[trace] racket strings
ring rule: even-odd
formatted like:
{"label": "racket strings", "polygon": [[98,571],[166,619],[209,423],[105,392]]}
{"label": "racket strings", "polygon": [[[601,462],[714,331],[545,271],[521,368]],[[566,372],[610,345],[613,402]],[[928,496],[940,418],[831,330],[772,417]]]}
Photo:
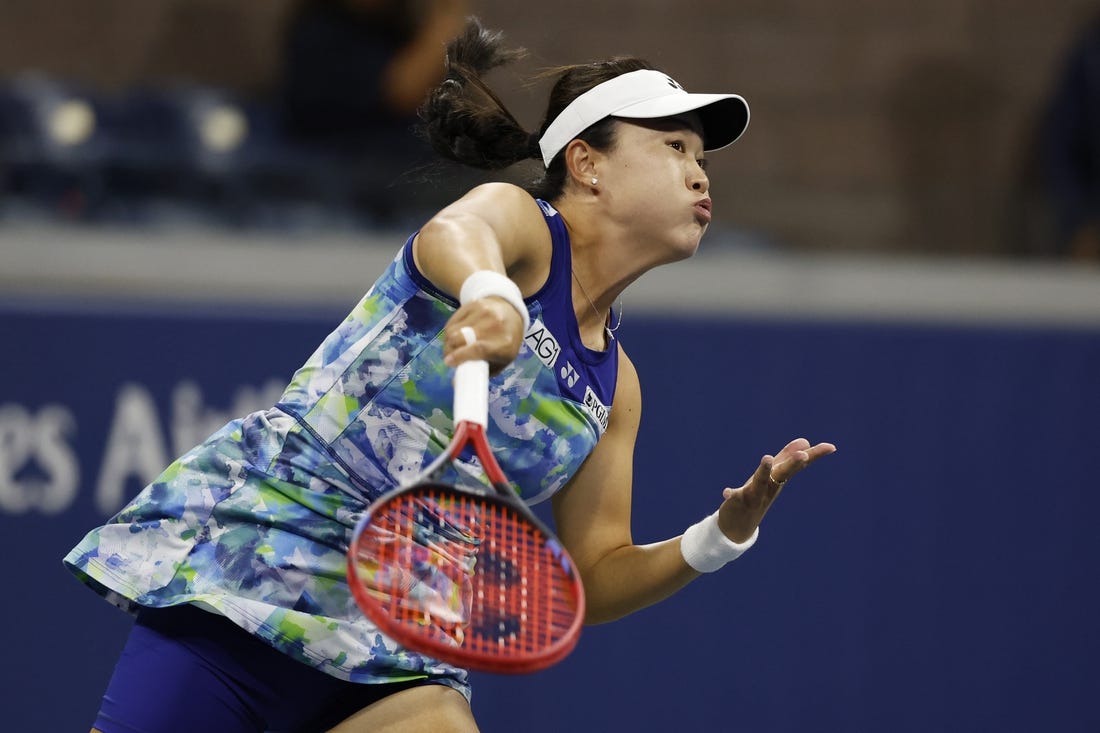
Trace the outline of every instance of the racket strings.
{"label": "racket strings", "polygon": [[361,584],[371,596],[395,618],[432,628],[443,638],[461,644],[472,595],[470,579],[476,559],[477,539],[459,526],[446,521],[442,508],[429,501],[419,500],[395,503],[365,529],[358,546],[356,570]]}
{"label": "racket strings", "polygon": [[570,634],[577,620],[580,586],[559,546],[511,507],[485,498],[428,487],[399,496],[374,510],[371,526],[360,535],[355,554],[355,571],[374,611],[370,614],[384,631],[399,632],[406,626],[432,650],[441,651],[460,646],[465,659],[538,657]]}

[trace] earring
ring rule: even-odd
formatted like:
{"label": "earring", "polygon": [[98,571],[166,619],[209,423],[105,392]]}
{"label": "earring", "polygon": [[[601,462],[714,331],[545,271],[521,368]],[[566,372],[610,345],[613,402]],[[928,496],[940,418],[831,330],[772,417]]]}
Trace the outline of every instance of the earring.
{"label": "earring", "polygon": [[591,180],[591,185],[595,186],[598,182],[598,180],[596,177],[592,177]]}

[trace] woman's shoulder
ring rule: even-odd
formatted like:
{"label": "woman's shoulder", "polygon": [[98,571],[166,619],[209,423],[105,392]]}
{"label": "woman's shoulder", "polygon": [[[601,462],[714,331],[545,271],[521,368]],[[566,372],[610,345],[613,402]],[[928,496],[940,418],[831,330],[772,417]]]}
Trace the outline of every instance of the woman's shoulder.
{"label": "woman's shoulder", "polygon": [[516,279],[526,296],[539,288],[549,272],[552,243],[550,232],[538,201],[522,187],[507,182],[493,182],[479,185],[453,204],[440,212],[439,218],[474,216],[487,224],[495,233],[511,276]]}
{"label": "woman's shoulder", "polygon": [[489,201],[498,205],[510,207],[536,214],[540,212],[537,200],[527,190],[520,186],[509,182],[495,181],[481,184],[471,189],[461,200]]}
{"label": "woman's shoulder", "polygon": [[533,235],[538,238],[545,234],[546,228],[542,209],[536,199],[522,187],[506,182],[492,182],[479,185],[471,189],[464,195],[435,214],[425,227],[473,217],[487,225],[504,241],[528,238]]}

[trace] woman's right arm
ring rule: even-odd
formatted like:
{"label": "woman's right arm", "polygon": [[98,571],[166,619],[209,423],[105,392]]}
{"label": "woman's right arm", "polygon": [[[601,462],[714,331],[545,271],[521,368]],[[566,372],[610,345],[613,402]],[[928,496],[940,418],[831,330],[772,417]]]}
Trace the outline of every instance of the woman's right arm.
{"label": "woman's right arm", "polygon": [[[541,287],[549,274],[552,246],[551,238],[537,202],[521,188],[504,182],[481,185],[438,213],[423,227],[413,242],[413,257],[419,271],[439,289],[458,299],[463,283],[475,272],[487,270],[506,276],[516,284],[523,296],[529,296]],[[501,369],[515,358],[523,339],[523,320],[508,301],[497,297],[486,297],[462,305],[448,323],[443,350],[450,364],[476,358],[488,360],[495,371]],[[477,336],[476,344],[468,345],[459,331],[465,326],[473,328]]]}

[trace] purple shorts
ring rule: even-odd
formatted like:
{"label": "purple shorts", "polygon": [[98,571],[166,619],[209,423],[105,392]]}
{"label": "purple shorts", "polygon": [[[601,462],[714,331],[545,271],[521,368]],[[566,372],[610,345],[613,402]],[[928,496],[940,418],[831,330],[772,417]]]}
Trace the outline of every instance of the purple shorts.
{"label": "purple shorts", "polygon": [[384,684],[359,684],[343,681],[287,657],[220,616],[191,606],[141,611],[104,695],[94,727],[105,733],[191,733],[202,730],[223,733],[262,733],[266,731],[324,731],[384,696],[412,687],[432,683],[430,679]]}

